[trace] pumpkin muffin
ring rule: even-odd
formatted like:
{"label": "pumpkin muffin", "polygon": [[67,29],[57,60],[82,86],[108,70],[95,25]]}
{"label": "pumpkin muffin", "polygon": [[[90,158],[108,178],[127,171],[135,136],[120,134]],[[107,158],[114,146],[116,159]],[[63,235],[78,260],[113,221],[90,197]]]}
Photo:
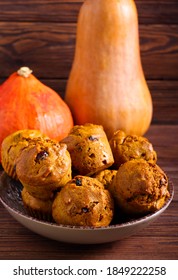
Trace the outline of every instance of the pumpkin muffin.
{"label": "pumpkin muffin", "polygon": [[104,187],[110,191],[111,185],[112,182],[115,176],[116,176],[117,170],[114,170],[107,169],[103,170],[94,175],[94,177],[100,181],[104,186]]}
{"label": "pumpkin muffin", "polygon": [[133,135],[129,135],[125,134],[125,132],[121,130],[117,130],[112,137],[109,142],[111,147],[114,158],[114,167],[118,169],[121,164],[130,160],[135,159],[143,159],[152,163],[156,163],[157,159],[157,155],[151,143],[145,138],[141,136]]}
{"label": "pumpkin muffin", "polygon": [[31,195],[37,198],[44,199],[51,199],[54,195],[54,191],[56,191],[67,183],[71,178],[71,160],[70,155],[65,144],[60,144],[51,140],[49,141],[45,141],[42,143],[38,143],[34,146],[30,146],[21,152],[21,153],[17,160],[16,165],[17,176],[22,184]]}
{"label": "pumpkin muffin", "polygon": [[107,168],[112,165],[114,161],[111,149],[106,135],[104,131],[102,126],[98,125],[91,124],[87,124],[83,125],[78,125],[74,126],[70,133],[66,138],[61,141],[66,144],[72,160],[72,167],[75,174],[85,175],[90,176],[99,171]]}
{"label": "pumpkin muffin", "polygon": [[121,165],[112,183],[112,193],[115,199],[118,206],[125,212],[130,215],[144,214],[158,210],[163,206],[167,198],[170,196],[168,188],[168,179],[166,175],[162,169],[158,165],[148,162],[144,160],[131,160]]}
{"label": "pumpkin muffin", "polygon": [[52,221],[52,207],[53,199],[43,200],[35,197],[30,194],[24,187],[21,193],[23,203],[28,212],[31,216],[41,220],[48,221]]}
{"label": "pumpkin muffin", "polygon": [[2,166],[5,172],[12,178],[17,180],[16,165],[16,161],[21,152],[31,144],[35,144],[37,140],[39,142],[45,140],[43,139],[48,139],[48,137],[43,135],[40,131],[36,130],[24,129],[26,130],[19,130],[11,134],[4,139],[2,143],[1,150],[1,160]]}
{"label": "pumpkin muffin", "polygon": [[104,187],[97,179],[85,176],[80,176],[78,175],[72,180],[67,183],[61,190],[57,195],[54,200],[52,207],[52,215],[54,220],[59,224],[69,225],[76,226],[88,226],[95,227],[108,226],[111,222],[113,218],[113,214],[114,208],[113,200],[108,190],[107,191]]}

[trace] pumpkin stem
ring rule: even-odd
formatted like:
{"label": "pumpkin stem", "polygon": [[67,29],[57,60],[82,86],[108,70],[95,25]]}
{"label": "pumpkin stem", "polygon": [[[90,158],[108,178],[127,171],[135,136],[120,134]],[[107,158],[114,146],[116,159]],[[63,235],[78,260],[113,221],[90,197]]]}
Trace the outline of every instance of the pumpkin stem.
{"label": "pumpkin stem", "polygon": [[31,73],[33,72],[30,68],[26,67],[22,67],[17,71],[18,75],[19,75],[23,77],[28,78]]}

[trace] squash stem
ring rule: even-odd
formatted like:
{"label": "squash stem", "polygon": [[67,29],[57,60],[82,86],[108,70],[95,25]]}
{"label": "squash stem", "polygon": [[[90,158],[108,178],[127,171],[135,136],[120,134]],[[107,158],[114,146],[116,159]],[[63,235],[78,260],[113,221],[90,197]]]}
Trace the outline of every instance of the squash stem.
{"label": "squash stem", "polygon": [[22,76],[23,77],[28,78],[29,76],[33,71],[29,68],[24,66],[25,67],[22,67],[17,71],[18,75]]}

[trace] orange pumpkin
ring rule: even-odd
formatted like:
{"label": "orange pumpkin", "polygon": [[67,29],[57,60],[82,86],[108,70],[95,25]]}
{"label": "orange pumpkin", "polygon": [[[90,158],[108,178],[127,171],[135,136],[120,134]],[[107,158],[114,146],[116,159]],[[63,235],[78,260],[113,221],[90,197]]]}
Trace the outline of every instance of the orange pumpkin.
{"label": "orange pumpkin", "polygon": [[87,122],[103,125],[104,128],[109,138],[119,129],[123,130],[128,134],[134,134],[143,135],[149,127],[152,117],[152,99],[144,75],[141,63],[139,42],[138,23],[138,17],[136,7],[134,1],[130,0],[85,0],[81,8],[78,19],[75,55],[67,85],[65,99],[71,110],[76,124],[83,124]]}
{"label": "orange pumpkin", "polygon": [[14,132],[21,129],[36,129],[47,135],[49,137],[53,139],[60,140],[67,136],[73,125],[73,119],[70,110],[67,105],[56,92],[42,83],[31,73],[32,71],[27,67],[22,67],[20,70],[14,73],[1,85],[0,90],[0,145],[5,137]]}

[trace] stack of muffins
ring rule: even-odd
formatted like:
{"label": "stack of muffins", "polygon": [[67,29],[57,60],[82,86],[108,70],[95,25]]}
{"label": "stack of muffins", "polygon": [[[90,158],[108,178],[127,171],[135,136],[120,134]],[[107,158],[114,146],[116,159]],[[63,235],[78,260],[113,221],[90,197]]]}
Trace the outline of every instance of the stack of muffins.
{"label": "stack of muffins", "polygon": [[156,164],[157,160],[157,155],[151,143],[144,137],[133,135],[127,135],[121,130],[117,131],[109,141],[101,125],[86,124],[74,126],[68,136],[59,143],[43,135],[39,131],[31,130],[23,130],[15,132],[4,139],[1,150],[2,160],[2,165],[6,173],[13,178],[20,181],[23,186],[22,195],[22,199],[25,206],[31,215],[36,218],[48,221],[54,221],[59,224],[77,226],[87,226],[96,227],[107,226],[111,224],[114,216],[125,215],[133,216],[142,215],[155,211],[161,208],[169,196],[168,183],[167,177],[163,170]]}
{"label": "stack of muffins", "polygon": [[142,215],[159,210],[170,196],[168,188],[168,178],[162,169],[156,164],[157,160],[157,155],[151,143],[145,137],[134,135],[127,135],[122,131],[120,130],[115,132],[109,142],[114,156],[114,167],[118,170],[116,175],[112,181],[110,187],[110,191],[112,194],[118,207],[125,213],[131,217],[132,216]]}
{"label": "stack of muffins", "polygon": [[43,135],[39,131],[33,130],[21,130],[12,134],[5,138],[2,144],[2,149],[1,153],[2,157],[2,165],[6,173],[13,178],[20,181],[23,185],[22,198],[25,206],[31,215],[39,219],[51,221],[52,215],[52,204],[54,199],[55,193],[71,179],[71,160],[66,144],[60,144]]}

